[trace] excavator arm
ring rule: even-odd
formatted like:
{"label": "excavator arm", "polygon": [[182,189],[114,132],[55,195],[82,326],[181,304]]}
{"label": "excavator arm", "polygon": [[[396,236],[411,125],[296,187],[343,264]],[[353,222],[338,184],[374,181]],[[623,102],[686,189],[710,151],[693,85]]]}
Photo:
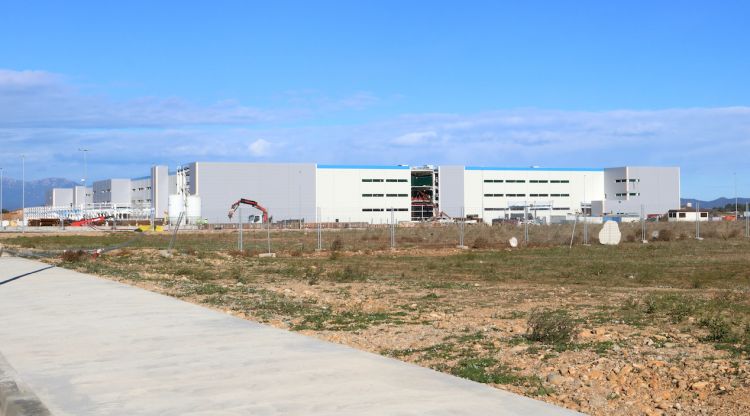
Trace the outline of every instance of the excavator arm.
{"label": "excavator arm", "polygon": [[262,206],[257,202],[253,200],[243,198],[232,204],[228,213],[229,220],[231,219],[238,208],[242,204],[249,205],[257,209],[262,212],[262,217],[263,223],[267,223],[269,218],[267,209]]}

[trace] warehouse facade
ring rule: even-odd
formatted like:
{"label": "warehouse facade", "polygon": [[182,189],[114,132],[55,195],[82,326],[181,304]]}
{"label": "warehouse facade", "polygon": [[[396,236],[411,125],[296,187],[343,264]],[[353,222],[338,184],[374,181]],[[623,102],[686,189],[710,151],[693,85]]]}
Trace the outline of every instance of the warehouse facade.
{"label": "warehouse facade", "polygon": [[[201,218],[207,223],[228,223],[227,211],[232,204],[242,198],[255,200],[267,209],[273,221],[298,220],[310,222],[384,223],[466,217],[490,223],[494,220],[534,218],[550,221],[581,213],[597,216],[610,215],[639,216],[642,206],[645,214],[665,214],[669,209],[680,209],[680,170],[675,167],[555,168],[480,167],[476,166],[336,165],[306,163],[256,163],[191,162],[170,173],[166,166],[153,166],[150,176],[134,179],[110,179],[93,182],[93,203],[112,203],[151,206],[153,218],[169,218],[171,206],[170,195],[199,196]],[[258,214],[252,209],[246,209],[244,216]]]}

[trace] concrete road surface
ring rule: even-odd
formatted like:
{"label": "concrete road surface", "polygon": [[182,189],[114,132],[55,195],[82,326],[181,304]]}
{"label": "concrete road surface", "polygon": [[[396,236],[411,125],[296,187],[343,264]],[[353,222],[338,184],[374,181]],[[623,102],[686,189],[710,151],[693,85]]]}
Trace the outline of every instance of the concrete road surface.
{"label": "concrete road surface", "polygon": [[[258,324],[155,293],[65,269],[51,268],[0,285],[0,352],[54,415],[214,415],[571,415],[577,413],[476,383],[366,352]],[[0,260],[0,281],[48,267],[41,262],[4,256]]]}

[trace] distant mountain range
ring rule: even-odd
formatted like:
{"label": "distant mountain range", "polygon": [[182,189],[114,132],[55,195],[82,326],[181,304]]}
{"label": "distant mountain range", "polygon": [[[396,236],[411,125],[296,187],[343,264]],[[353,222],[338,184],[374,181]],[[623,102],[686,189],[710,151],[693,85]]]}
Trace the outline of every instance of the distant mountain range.
{"label": "distant mountain range", "polygon": [[[688,203],[691,203],[694,208],[698,202],[700,208],[710,209],[715,208],[722,208],[729,204],[734,206],[735,202],[735,198],[730,198],[723,197],[708,201],[700,200],[689,198],[681,198],[681,205],[684,206]],[[738,209],[741,213],[745,211],[746,203],[750,202],[750,198],[742,197],[736,199],[739,205]]]}
{"label": "distant mountain range", "polygon": [[[41,180],[26,181],[25,192],[25,206],[29,207],[36,206],[41,206],[45,204],[47,190],[60,187],[65,188],[71,187],[77,185],[77,182],[63,178],[46,178]],[[11,178],[3,178],[2,184],[3,198],[3,208],[12,211],[21,208],[22,204],[22,181]]]}

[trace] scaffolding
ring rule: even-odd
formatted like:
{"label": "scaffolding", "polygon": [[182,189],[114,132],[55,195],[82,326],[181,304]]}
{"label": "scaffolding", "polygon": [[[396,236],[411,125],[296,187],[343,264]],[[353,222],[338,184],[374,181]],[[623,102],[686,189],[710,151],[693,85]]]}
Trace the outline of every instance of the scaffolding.
{"label": "scaffolding", "polygon": [[411,221],[431,221],[439,214],[439,186],[437,170],[432,166],[427,165],[420,167],[413,167],[411,170]]}
{"label": "scaffolding", "polygon": [[24,215],[27,220],[40,220],[77,221],[99,217],[112,218],[119,220],[151,220],[152,208],[150,203],[129,203],[125,204],[111,203],[91,203],[77,206],[53,206],[29,207],[24,209]]}

